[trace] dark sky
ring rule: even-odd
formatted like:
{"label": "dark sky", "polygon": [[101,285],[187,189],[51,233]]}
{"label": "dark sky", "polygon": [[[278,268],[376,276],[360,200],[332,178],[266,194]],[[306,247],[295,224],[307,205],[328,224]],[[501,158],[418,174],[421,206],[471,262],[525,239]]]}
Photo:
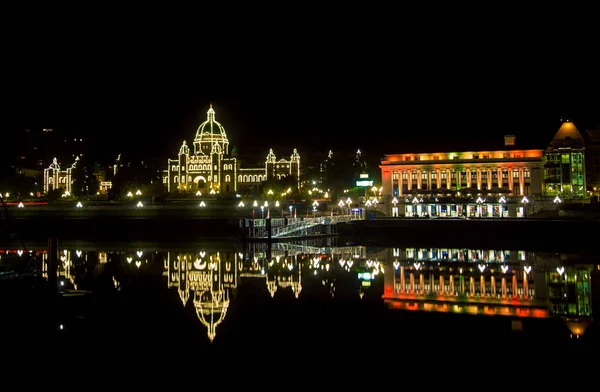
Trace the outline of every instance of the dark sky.
{"label": "dark sky", "polygon": [[205,120],[209,102],[214,105],[217,120],[225,127],[231,144],[239,148],[280,146],[287,150],[363,150],[378,154],[413,151],[459,149],[475,141],[501,141],[505,134],[515,134],[518,141],[545,147],[560,125],[562,117],[570,117],[579,129],[600,128],[600,73],[598,63],[597,25],[590,23],[588,10],[559,8],[547,10],[542,19],[539,9],[502,10],[492,9],[459,10],[455,8],[426,10],[357,8],[341,10],[272,10],[274,16],[251,17],[238,9],[234,16],[221,9],[202,14],[213,22],[205,23],[190,10],[180,10],[177,14],[153,10],[121,12],[95,12],[80,10],[78,19],[63,16],[50,22],[41,11],[24,24],[10,20],[5,32],[8,38],[4,53],[4,98],[3,135],[23,128],[40,127],[62,128],[71,134],[90,138],[96,149],[173,157],[184,139],[190,144],[198,125]]}

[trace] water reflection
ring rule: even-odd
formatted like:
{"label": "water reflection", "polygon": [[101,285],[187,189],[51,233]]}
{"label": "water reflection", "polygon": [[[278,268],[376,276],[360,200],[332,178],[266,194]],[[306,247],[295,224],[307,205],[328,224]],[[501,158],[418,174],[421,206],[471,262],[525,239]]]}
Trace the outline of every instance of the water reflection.
{"label": "water reflection", "polygon": [[[112,289],[118,292],[125,286],[150,277],[157,278],[168,290],[176,290],[183,308],[192,307],[209,341],[215,341],[233,303],[241,297],[240,286],[249,282],[255,287],[259,287],[272,299],[282,295],[297,300],[309,298],[362,301],[366,293],[381,299],[389,311],[466,314],[488,316],[505,316],[513,320],[513,329],[522,328],[520,320],[562,318],[575,339],[582,336],[592,321],[592,287],[597,285],[600,260],[597,255],[532,252],[522,250],[463,248],[375,248],[357,245],[338,245],[335,237],[318,241],[287,243],[248,243],[208,244],[165,249],[149,243],[138,247],[125,244],[113,244],[86,246],[76,243],[59,243],[57,259],[58,289],[66,293]],[[10,250],[2,253],[3,259],[29,257],[44,279],[48,279],[50,256],[46,247],[28,251]]]}
{"label": "water reflection", "polygon": [[471,249],[406,249],[394,248],[379,257],[391,262],[392,267],[386,275],[384,298],[394,308],[448,312],[464,312],[476,314],[505,315],[524,317],[539,317],[562,316],[578,318],[592,317],[591,300],[591,288],[592,272],[597,269],[598,259],[582,259],[577,255],[564,255],[522,251]]}

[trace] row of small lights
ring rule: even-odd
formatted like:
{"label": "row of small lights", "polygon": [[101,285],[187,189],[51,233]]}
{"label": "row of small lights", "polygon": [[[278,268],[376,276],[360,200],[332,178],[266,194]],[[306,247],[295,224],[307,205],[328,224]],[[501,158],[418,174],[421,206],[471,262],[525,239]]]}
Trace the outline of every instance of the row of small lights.
{"label": "row of small lights", "polygon": [[[556,270],[561,277],[565,271],[564,265],[560,267],[556,267]],[[522,267],[526,274],[530,274],[532,267],[527,265]],[[416,262],[412,264],[416,270],[420,270],[422,266],[421,262]],[[482,273],[486,268],[486,264],[478,264],[478,268]],[[502,272],[505,273],[508,271],[509,267],[508,265],[502,265],[501,268]],[[393,265],[396,270],[398,270],[401,264],[397,261],[394,261]],[[459,268],[459,273],[463,274],[463,268]]]}

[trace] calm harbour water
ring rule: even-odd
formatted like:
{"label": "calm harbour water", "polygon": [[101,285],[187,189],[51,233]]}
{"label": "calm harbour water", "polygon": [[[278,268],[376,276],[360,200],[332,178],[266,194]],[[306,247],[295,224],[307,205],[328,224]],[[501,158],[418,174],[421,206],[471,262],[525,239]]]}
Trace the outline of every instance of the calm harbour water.
{"label": "calm harbour water", "polygon": [[[595,254],[547,254],[516,249],[480,249],[474,244],[471,248],[373,247],[332,238],[292,243],[245,243],[212,241],[205,243],[92,243],[84,241],[58,241],[58,278],[56,294],[47,284],[49,255],[47,244],[30,244],[28,253],[16,247],[3,253],[3,261],[21,259],[29,266],[21,278],[2,279],[3,335],[12,352],[50,352],[56,361],[71,361],[75,358],[104,361],[108,354],[113,363],[146,361],[153,362],[190,355],[200,360],[210,358],[250,360],[258,353],[268,352],[273,356],[314,355],[332,360],[376,356],[378,360],[418,359],[431,360],[477,355],[509,358],[516,352],[547,353],[562,358],[598,350],[598,327],[592,316],[593,278],[600,260]],[[586,286],[573,287],[565,276],[589,279]]]}

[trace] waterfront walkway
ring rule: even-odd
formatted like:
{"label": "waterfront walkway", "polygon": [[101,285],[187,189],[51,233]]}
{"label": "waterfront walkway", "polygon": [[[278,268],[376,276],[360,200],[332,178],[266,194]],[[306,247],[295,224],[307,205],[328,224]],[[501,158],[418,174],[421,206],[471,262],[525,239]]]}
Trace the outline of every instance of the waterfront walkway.
{"label": "waterfront walkway", "polygon": [[303,237],[324,236],[337,234],[336,225],[338,223],[358,220],[362,220],[362,216],[355,214],[349,215],[341,215],[307,218],[277,218],[255,219],[240,219],[240,226],[244,232],[244,237],[248,239],[284,239]]}

